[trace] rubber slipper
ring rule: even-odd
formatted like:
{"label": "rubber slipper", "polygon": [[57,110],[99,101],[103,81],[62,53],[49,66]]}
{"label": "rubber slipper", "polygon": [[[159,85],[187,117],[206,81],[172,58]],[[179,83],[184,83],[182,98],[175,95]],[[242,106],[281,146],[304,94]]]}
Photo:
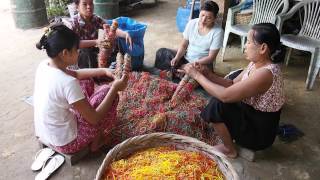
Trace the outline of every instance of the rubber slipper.
{"label": "rubber slipper", "polygon": [[45,148],[40,150],[39,150],[36,155],[34,159],[34,161],[31,166],[31,170],[36,171],[40,170],[43,166],[44,164],[50,157],[51,156],[56,152],[50,148]]}
{"label": "rubber slipper", "polygon": [[294,125],[290,124],[283,124],[279,126],[278,132],[278,136],[280,140],[288,143],[292,142],[296,140],[300,137],[304,136],[304,133],[296,127]]}
{"label": "rubber slipper", "polygon": [[49,162],[47,164],[45,163],[42,169],[39,174],[38,173],[36,177],[35,176],[35,180],[45,180],[54,172],[64,163],[64,157],[62,155],[58,154],[51,157],[50,156]]}

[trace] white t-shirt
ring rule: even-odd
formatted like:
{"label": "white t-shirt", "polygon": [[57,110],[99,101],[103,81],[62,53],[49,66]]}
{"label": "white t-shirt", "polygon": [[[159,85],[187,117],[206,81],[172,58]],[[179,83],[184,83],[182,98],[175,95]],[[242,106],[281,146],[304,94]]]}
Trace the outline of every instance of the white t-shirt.
{"label": "white t-shirt", "polygon": [[36,135],[45,141],[55,146],[62,146],[67,144],[75,139],[77,135],[77,123],[75,117],[70,110],[71,104],[85,98],[85,97],[81,90],[79,82],[77,79],[64,73],[64,72],[56,68],[51,67],[48,65],[49,61],[47,60],[40,63],[36,72],[35,82],[34,97],[34,117],[35,129]]}
{"label": "white t-shirt", "polygon": [[189,41],[189,43],[185,57],[185,59],[189,61],[190,62],[194,62],[198,60],[203,57],[208,56],[210,50],[216,50],[221,48],[222,47],[223,39],[224,34],[222,29],[218,24],[214,24],[213,28],[205,35],[200,35],[198,29],[199,18],[197,18],[189,21],[187,25],[183,34],[184,39]]}

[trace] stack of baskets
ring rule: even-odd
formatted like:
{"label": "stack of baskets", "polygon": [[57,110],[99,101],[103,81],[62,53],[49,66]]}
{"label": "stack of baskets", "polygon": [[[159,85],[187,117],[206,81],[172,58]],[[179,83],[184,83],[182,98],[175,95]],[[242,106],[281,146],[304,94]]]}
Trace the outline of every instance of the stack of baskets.
{"label": "stack of baskets", "polygon": [[230,162],[226,159],[224,155],[217,151],[211,146],[205,143],[194,138],[189,137],[175,134],[161,133],[151,133],[153,134],[148,134],[134,137],[130,138],[123,142],[117,145],[111,150],[108,153],[105,158],[96,175],[95,180],[102,180],[105,170],[110,166],[112,162],[122,159],[126,158],[132,154],[138,151],[143,150],[150,148],[162,146],[167,146],[174,145],[178,149],[196,152],[200,152],[204,154],[215,161],[218,165],[221,171],[224,175],[226,179],[231,180],[238,180],[239,178],[236,172]]}

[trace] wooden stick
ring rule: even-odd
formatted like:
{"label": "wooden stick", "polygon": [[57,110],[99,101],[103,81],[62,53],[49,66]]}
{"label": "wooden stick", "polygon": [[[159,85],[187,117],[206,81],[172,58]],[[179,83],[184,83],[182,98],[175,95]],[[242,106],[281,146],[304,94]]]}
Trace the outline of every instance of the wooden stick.
{"label": "wooden stick", "polygon": [[192,18],[195,4],[195,0],[192,0],[191,10],[189,18],[189,22]]}

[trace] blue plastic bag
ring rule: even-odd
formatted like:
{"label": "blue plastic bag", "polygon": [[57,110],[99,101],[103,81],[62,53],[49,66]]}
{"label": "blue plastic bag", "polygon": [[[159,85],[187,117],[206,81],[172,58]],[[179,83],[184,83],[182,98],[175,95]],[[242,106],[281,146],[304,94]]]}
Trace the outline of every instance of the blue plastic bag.
{"label": "blue plastic bag", "polygon": [[[119,17],[114,20],[117,20],[120,29],[129,33],[132,39],[133,43],[132,51],[129,50],[129,45],[127,45],[124,38],[119,38],[121,47],[124,51],[132,56],[139,56],[143,54],[144,54],[144,43],[143,39],[144,37],[145,31],[147,27],[145,24],[139,23],[136,21],[130,18],[126,17]],[[112,20],[108,20],[107,23],[110,24],[112,23]]]}
{"label": "blue plastic bag", "polygon": [[245,0],[245,2],[241,7],[240,9],[243,10],[251,8],[253,4],[253,0]]}
{"label": "blue plastic bag", "polygon": [[[194,10],[199,10],[200,8],[200,0],[197,0],[195,1]],[[187,0],[186,4],[186,8],[191,9],[192,5],[192,0]]]}
{"label": "blue plastic bag", "polygon": [[[135,20],[128,17],[119,17],[114,20],[117,20],[120,29],[124,31],[128,32],[131,37],[133,42],[132,46],[132,50],[129,49],[129,44],[126,44],[126,42],[124,38],[118,38],[118,42],[120,47],[120,51],[123,53],[128,53],[132,58],[132,69],[135,70],[142,68],[144,56],[144,42],[143,40],[147,25],[140,23]],[[110,24],[112,23],[112,20],[108,20],[107,23]]]}
{"label": "blue plastic bag", "polygon": [[[191,12],[191,1],[187,1],[187,4],[185,8],[184,7],[180,7],[177,9],[176,22],[177,27],[179,32],[183,32],[187,23],[188,23],[190,14]],[[200,9],[200,2],[196,1],[194,8],[192,19],[197,18],[199,17]]]}

